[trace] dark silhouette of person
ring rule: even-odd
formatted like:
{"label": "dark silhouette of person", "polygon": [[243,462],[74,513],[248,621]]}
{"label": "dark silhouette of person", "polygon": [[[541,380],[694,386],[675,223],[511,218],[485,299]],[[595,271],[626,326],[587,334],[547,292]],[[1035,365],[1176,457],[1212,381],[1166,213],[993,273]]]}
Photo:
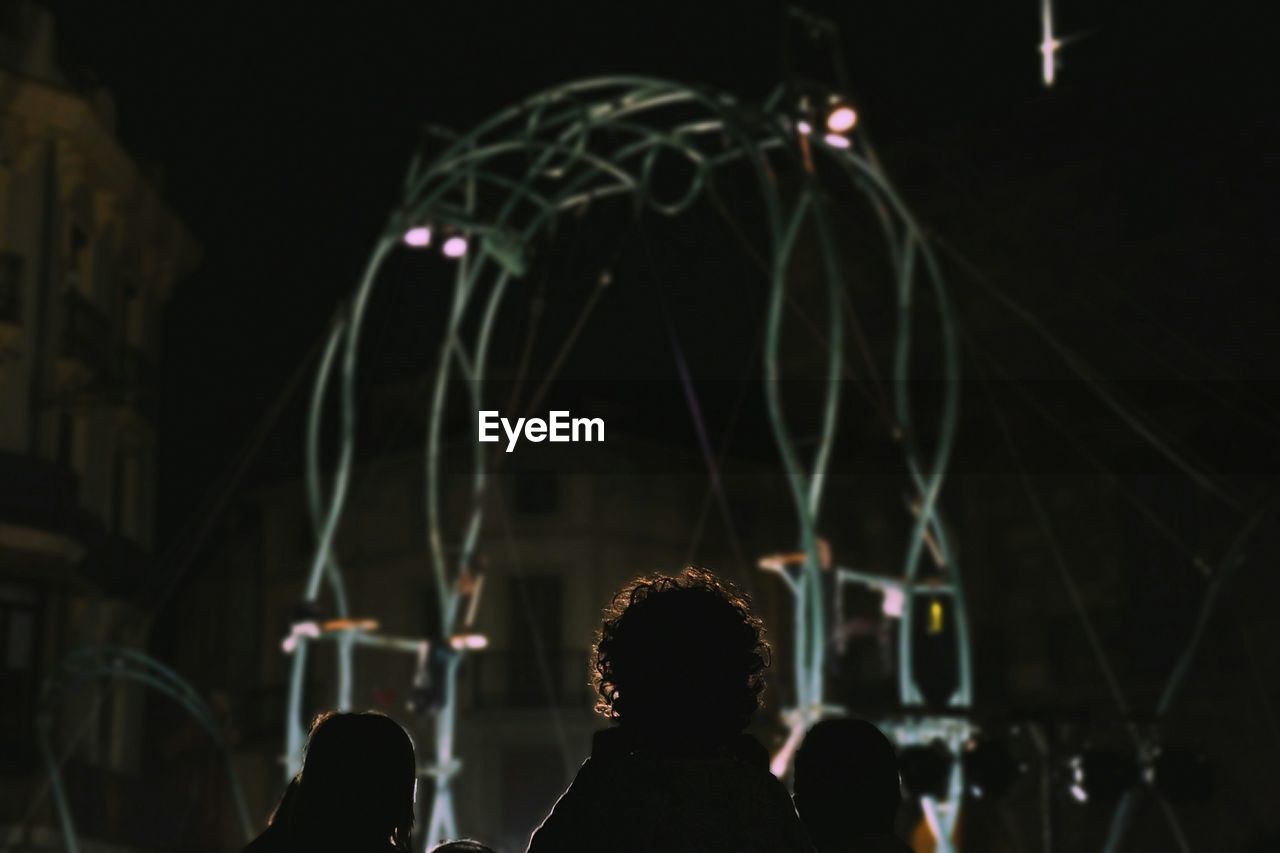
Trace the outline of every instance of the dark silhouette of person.
{"label": "dark silhouette of person", "polygon": [[531,839],[527,853],[810,853],[811,848],[785,789],[770,773],[767,750],[743,731],[759,705],[769,654],[761,621],[751,612],[748,599],[704,569],[688,568],[678,575],[639,578],[620,590],[607,610],[594,647],[593,682],[599,697],[596,709],[616,725],[595,735],[591,755]]}
{"label": "dark silhouette of person", "polygon": [[285,817],[290,811],[297,798],[298,776],[290,780],[279,802],[268,819],[268,827],[246,847],[245,853],[288,853],[287,821]]}
{"label": "dark silhouette of person", "polygon": [[416,787],[416,763],[412,741],[401,726],[382,713],[329,713],[317,717],[310,731],[302,769],[291,782],[271,818],[267,830],[246,848],[246,853],[305,853],[322,850],[338,853],[378,853],[410,849]]}
{"label": "dark silhouette of person", "polygon": [[795,805],[818,853],[910,853],[910,849],[894,834],[901,793],[897,756],[893,745],[877,727],[865,720],[833,719],[817,723],[807,733],[795,757],[794,774]]}

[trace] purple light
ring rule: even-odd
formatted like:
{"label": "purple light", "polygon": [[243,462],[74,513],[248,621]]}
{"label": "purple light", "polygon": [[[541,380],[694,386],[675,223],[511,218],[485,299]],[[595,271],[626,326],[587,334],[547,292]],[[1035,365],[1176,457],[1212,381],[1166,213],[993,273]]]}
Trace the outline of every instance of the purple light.
{"label": "purple light", "polygon": [[855,111],[846,105],[839,105],[827,116],[827,125],[829,130],[834,133],[843,133],[852,129],[858,119]]}
{"label": "purple light", "polygon": [[429,246],[431,241],[431,229],[426,226],[420,226],[409,229],[404,235],[403,240],[406,245],[416,248],[421,248]]}
{"label": "purple light", "polygon": [[812,132],[812,126],[808,121],[800,120],[797,125],[797,130],[802,134],[807,135]]}
{"label": "purple light", "polygon": [[443,252],[446,257],[453,258],[460,258],[465,254],[468,248],[468,244],[466,238],[459,236],[452,236],[446,240],[443,246]]}
{"label": "purple light", "polygon": [[851,145],[850,141],[846,138],[837,134],[828,134],[823,138],[828,146],[840,149],[848,149]]}

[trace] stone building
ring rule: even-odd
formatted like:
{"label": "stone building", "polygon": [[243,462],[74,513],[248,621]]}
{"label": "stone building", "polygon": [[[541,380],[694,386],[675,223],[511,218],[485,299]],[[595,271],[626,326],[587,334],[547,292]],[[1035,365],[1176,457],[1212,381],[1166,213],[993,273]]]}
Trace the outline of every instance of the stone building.
{"label": "stone building", "polygon": [[[113,101],[107,91],[78,85],[56,64],[51,16],[29,4],[5,4],[0,22],[0,697],[0,826],[37,846],[56,841],[47,797],[32,798],[43,782],[33,729],[45,681],[55,676],[63,654],[98,642],[145,646],[147,626],[129,597],[147,573],[154,534],[155,367],[162,309],[176,282],[197,265],[201,251],[151,181],[115,138]],[[79,810],[81,834],[89,841],[122,841],[128,834],[127,797],[138,771],[142,703],[138,689],[94,685],[50,706],[57,750],[69,752],[65,773],[69,794]]]}

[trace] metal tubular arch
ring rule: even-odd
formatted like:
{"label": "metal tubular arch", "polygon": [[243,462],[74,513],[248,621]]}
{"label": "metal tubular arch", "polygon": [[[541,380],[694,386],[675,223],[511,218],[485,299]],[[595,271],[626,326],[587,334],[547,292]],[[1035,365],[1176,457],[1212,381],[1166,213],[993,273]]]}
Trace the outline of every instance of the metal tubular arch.
{"label": "metal tubular arch", "polygon": [[73,651],[64,657],[42,690],[36,728],[38,747],[49,776],[50,786],[66,849],[71,853],[77,853],[80,849],[74,819],[62,780],[61,761],[55,756],[52,743],[53,711],[60,697],[90,681],[105,678],[115,678],[140,684],[167,696],[182,707],[207,733],[224,759],[227,778],[237,817],[246,841],[252,840],[255,834],[243,791],[220,727],[212,711],[192,685],[163,663],[135,649],[121,646],[99,646]]}
{"label": "metal tubular arch", "polygon": [[[470,402],[479,409],[491,333],[511,278],[525,274],[525,248],[551,227],[561,214],[602,199],[623,196],[667,216],[679,215],[701,197],[712,172],[730,165],[745,166],[759,195],[768,235],[769,289],[764,365],[767,412],[787,478],[805,563],[796,592],[796,703],[792,727],[806,726],[823,715],[823,672],[827,629],[821,591],[817,525],[838,423],[844,323],[839,309],[844,283],[818,177],[806,165],[809,150],[838,165],[879,216],[896,274],[898,341],[895,359],[896,410],[911,482],[920,505],[901,568],[905,588],[913,592],[927,532],[936,539],[950,581],[956,616],[960,683],[950,705],[965,708],[972,700],[967,618],[955,558],[937,507],[954,436],[958,404],[958,351],[940,270],[920,230],[861,138],[847,149],[826,145],[818,135],[801,138],[791,117],[775,109],[783,99],[775,94],[764,108],[743,106],[729,96],[661,80],[638,77],[607,77],[569,83],[499,112],[450,144],[429,166],[416,157],[406,178],[404,196],[391,215],[342,316],[336,320],[314,387],[307,447],[309,504],[318,538],[305,585],[305,600],[314,604],[327,580],[342,611],[346,606],[332,540],[349,489],[355,442],[355,369],[364,314],[383,261],[408,229],[423,224],[465,236],[470,249],[457,265],[424,441],[427,537],[445,637],[454,629],[460,597],[453,586],[473,558],[483,520],[486,459],[478,444],[473,458],[472,508],[461,528],[457,553],[447,555],[440,511],[440,451],[448,389],[456,377],[465,383]],[[788,262],[806,220],[814,223],[831,310],[819,447],[810,460],[802,460],[783,413],[779,352]],[[913,297],[917,277],[924,277],[939,307],[947,385],[937,443],[927,459],[914,444],[908,395]],[[426,836],[455,835],[449,781],[459,764],[453,753],[454,699],[451,689],[435,725],[435,799]],[[292,658],[286,735],[288,776],[298,768],[303,740],[301,697],[308,638],[302,635]],[[324,400],[336,383],[342,424],[329,490],[321,484],[319,438]],[[693,169],[689,184],[673,201],[652,196],[653,173],[664,151],[685,157]],[[921,702],[911,671],[910,606],[903,612],[899,693],[906,706]],[[775,164],[806,177],[795,201],[784,200],[773,177]],[[339,666],[339,708],[350,705],[351,661]],[[479,310],[478,330],[470,347],[460,331],[471,310]],[[513,176],[511,164],[518,157],[524,168]]]}

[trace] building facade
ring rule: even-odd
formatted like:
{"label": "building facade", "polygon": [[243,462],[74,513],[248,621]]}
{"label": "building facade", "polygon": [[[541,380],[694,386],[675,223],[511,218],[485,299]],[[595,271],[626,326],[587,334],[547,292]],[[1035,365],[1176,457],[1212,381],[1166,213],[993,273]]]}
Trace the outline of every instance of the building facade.
{"label": "building facade", "polygon": [[108,92],[77,87],[55,63],[53,19],[31,4],[5,4],[0,27],[0,651],[0,738],[0,831],[34,848],[59,843],[44,786],[33,726],[42,711],[52,720],[55,750],[68,756],[64,774],[87,843],[121,843],[129,836],[127,795],[135,786],[142,728],[139,690],[98,682],[64,696],[44,693],[66,652],[103,642],[145,647],[146,624],[129,597],[145,576],[154,539],[155,371],[162,308],[176,281],[196,266],[200,249],[114,135],[114,109]]}

